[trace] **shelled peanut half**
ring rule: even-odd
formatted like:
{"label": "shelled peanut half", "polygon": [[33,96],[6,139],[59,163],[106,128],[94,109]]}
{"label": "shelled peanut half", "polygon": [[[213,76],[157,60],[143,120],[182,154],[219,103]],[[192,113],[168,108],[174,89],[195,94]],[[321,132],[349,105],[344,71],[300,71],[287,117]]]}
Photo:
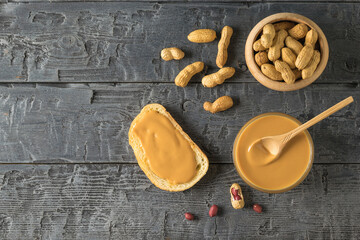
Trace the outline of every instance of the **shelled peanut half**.
{"label": "shelled peanut half", "polygon": [[321,55],[317,44],[318,38],[318,34],[315,29],[311,29],[306,25],[302,23],[296,24],[292,22],[279,22],[274,24],[266,24],[263,28],[262,34],[259,37],[253,44],[253,49],[255,52],[255,62],[260,68],[263,74],[274,81],[284,81],[288,84],[293,84],[296,80],[305,79],[311,77],[319,64]]}

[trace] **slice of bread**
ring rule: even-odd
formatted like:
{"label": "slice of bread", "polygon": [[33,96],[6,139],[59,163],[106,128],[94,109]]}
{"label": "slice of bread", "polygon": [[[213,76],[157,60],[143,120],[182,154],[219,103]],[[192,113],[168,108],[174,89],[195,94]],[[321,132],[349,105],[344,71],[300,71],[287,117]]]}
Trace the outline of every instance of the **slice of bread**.
{"label": "slice of bread", "polygon": [[[159,188],[163,190],[175,192],[179,191],[183,191],[190,188],[200,180],[206,173],[208,169],[209,163],[208,158],[183,130],[180,126],[166,110],[162,105],[158,104],[147,104],[142,110],[139,114],[133,121],[130,127],[129,132],[129,143],[132,147],[137,160],[140,167],[153,184]],[[154,174],[150,168],[144,151],[140,140],[134,132],[133,130],[136,124],[147,111],[155,111],[163,115],[168,118],[173,125],[183,136],[189,143],[191,147],[195,154],[195,160],[197,165],[196,170],[196,174],[190,182],[172,185],[165,179],[163,179]]]}

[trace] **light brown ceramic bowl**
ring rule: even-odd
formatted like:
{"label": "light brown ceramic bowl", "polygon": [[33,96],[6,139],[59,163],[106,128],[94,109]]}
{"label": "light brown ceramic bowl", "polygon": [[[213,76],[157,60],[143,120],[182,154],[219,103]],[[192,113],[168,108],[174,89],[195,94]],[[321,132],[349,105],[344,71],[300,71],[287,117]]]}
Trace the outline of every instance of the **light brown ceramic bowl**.
{"label": "light brown ceramic bowl", "polygon": [[[256,80],[265,86],[271,89],[279,91],[292,91],[300,89],[305,87],[309,85],[317,79],[321,75],[325,68],[327,64],[329,56],[329,48],[327,40],[323,32],[318,25],[311,20],[301,15],[293,13],[279,13],[267,17],[262,20],[253,28],[248,36],[245,47],[245,57],[248,68]],[[318,36],[319,49],[321,56],[320,62],[317,68],[314,73],[310,78],[298,80],[293,84],[288,84],[284,82],[272,80],[266,76],[262,73],[259,67],[256,63],[254,58],[255,52],[253,49],[253,43],[257,40],[259,35],[262,31],[263,26],[269,23],[281,22],[282,21],[291,21],[297,23],[303,23],[314,29],[318,32],[319,38]]]}

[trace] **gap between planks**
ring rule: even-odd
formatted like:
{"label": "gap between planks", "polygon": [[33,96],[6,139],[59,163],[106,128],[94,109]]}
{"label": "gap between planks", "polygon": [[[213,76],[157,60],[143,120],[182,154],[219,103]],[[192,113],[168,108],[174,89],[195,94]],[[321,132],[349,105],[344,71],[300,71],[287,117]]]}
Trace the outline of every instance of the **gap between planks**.
{"label": "gap between planks", "polygon": [[273,3],[299,4],[306,3],[306,4],[331,3],[348,3],[350,4],[355,3],[359,3],[358,1],[354,1],[328,0],[323,1],[321,0],[316,1],[310,0],[304,0],[300,1],[292,0],[287,1],[275,0],[251,0],[247,1],[235,0],[226,0],[222,1],[216,0],[215,1],[207,0],[202,1],[200,0],[192,0],[184,1],[176,0],[172,1],[170,0],[166,1],[148,0],[104,0],[106,1],[98,0],[89,0],[85,1],[81,0],[70,1],[62,0],[57,1],[57,0],[50,1],[42,0],[26,1],[18,0],[20,1],[14,0],[5,0],[4,2],[0,2],[0,5],[4,3],[22,3],[26,4],[45,3],[77,3],[81,2],[90,3],[97,3],[101,2],[102,4],[111,3],[147,3],[170,4],[188,4],[186,5],[193,4],[200,4],[198,3],[205,4],[203,3],[212,4],[224,4],[224,5],[236,3],[250,4]]}
{"label": "gap between planks", "polygon": [[[60,85],[71,84],[75,85],[92,84],[101,84],[105,85],[112,84],[116,85],[127,84],[139,84],[137,85],[144,84],[156,84],[173,85],[174,83],[172,80],[168,82],[161,81],[143,82],[131,82],[126,81],[120,82],[115,82],[111,81],[107,82],[57,82],[0,82],[0,87],[3,85],[29,85],[27,86],[36,85],[44,86],[55,85]],[[355,88],[359,86],[359,82],[348,82],[341,81],[337,82],[315,82],[310,85],[350,85]],[[261,84],[258,82],[251,81],[237,82],[233,82],[229,81],[219,85],[234,84]],[[189,82],[188,85],[191,85],[202,84],[201,82]],[[277,91],[280,92],[282,91]]]}
{"label": "gap between planks", "polygon": [[[31,165],[58,165],[138,165],[138,163],[136,162],[120,162],[122,163],[114,162],[92,162],[94,163],[89,162],[83,163],[85,162],[62,162],[52,163],[48,162],[30,163],[32,162],[24,163],[9,163],[1,162],[0,165]],[[360,163],[341,163],[337,162],[339,163],[313,163],[313,165],[360,165]],[[233,165],[233,163],[222,163],[217,162],[213,163],[210,163],[210,165]]]}

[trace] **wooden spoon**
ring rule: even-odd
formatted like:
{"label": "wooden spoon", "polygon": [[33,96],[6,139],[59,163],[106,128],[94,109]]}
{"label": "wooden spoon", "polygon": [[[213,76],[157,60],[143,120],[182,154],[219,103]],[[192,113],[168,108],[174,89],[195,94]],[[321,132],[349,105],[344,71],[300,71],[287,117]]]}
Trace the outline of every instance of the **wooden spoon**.
{"label": "wooden spoon", "polygon": [[334,113],[343,108],[352,102],[353,102],[353,97],[350,96],[342,101],[333,106],[310,120],[291,131],[287,133],[281,135],[264,137],[256,141],[253,145],[257,144],[261,144],[263,148],[269,152],[273,157],[270,162],[278,158],[282,150],[287,143],[294,137],[301,132],[312,126],[327,117]]}

